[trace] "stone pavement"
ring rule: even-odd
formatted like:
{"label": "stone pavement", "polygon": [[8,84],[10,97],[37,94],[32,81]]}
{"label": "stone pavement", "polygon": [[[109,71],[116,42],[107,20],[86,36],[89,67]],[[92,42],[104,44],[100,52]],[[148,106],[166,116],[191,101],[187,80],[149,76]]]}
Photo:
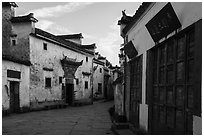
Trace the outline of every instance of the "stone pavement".
{"label": "stone pavement", "polygon": [[115,134],[111,130],[111,122],[108,110],[113,104],[113,101],[103,102],[105,101],[98,101],[91,105],[76,107],[68,107],[64,109],[56,109],[44,111],[30,112],[29,113],[15,114],[2,118],[2,134],[5,135],[107,135],[111,135]]}

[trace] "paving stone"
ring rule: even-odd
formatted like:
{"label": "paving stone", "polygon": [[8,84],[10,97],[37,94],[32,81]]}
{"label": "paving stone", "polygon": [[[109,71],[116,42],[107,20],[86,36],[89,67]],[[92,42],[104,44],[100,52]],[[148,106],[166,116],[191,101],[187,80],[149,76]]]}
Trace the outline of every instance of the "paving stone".
{"label": "paving stone", "polygon": [[2,118],[2,134],[5,135],[70,135],[68,134],[75,135],[113,135],[113,133],[110,129],[112,123],[111,122],[108,110],[113,104],[113,101],[107,102],[98,101],[91,105],[75,107],[69,107],[62,109],[55,109],[43,111],[39,111],[26,113],[16,114],[12,114],[8,116]]}

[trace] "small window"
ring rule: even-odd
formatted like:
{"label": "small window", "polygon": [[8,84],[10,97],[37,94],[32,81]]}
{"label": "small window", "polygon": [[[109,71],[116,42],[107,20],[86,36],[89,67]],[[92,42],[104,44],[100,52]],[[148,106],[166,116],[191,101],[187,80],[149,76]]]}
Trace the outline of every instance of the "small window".
{"label": "small window", "polygon": [[59,77],[59,84],[63,83],[62,82],[62,77]]}
{"label": "small window", "polygon": [[12,41],[12,46],[16,46],[16,40],[14,38]]}
{"label": "small window", "polygon": [[100,73],[102,73],[102,68],[100,68]]}
{"label": "small window", "polygon": [[86,62],[88,62],[88,57],[86,57]]}
{"label": "small window", "polygon": [[98,93],[101,94],[102,94],[102,83],[98,83]]}
{"label": "small window", "polygon": [[79,79],[76,79],[76,85],[80,84],[79,83]]}
{"label": "small window", "polygon": [[47,88],[51,88],[51,78],[45,78],[45,87]]}
{"label": "small window", "polygon": [[85,81],[85,89],[88,89],[88,81]]}
{"label": "small window", "polygon": [[47,43],[43,43],[43,46],[44,50],[47,50]]}

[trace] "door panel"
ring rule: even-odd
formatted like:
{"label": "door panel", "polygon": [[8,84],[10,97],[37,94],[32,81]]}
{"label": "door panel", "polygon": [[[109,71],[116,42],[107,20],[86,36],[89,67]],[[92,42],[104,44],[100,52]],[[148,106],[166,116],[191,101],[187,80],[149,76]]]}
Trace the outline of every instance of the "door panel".
{"label": "door panel", "polygon": [[20,107],[19,92],[19,82],[11,81],[10,82],[10,110],[11,114],[13,112],[19,112]]}
{"label": "door panel", "polygon": [[184,34],[177,37],[171,39],[156,47],[152,49],[152,67],[153,71],[151,75],[152,79],[152,93],[151,93],[153,97],[150,104],[151,112],[150,114],[152,119],[150,123],[151,125],[153,134],[192,134],[192,115],[194,103],[194,96],[193,92],[194,86],[193,82],[194,78],[194,66],[193,68],[194,62],[194,39],[191,37],[194,37],[194,31],[190,30]]}
{"label": "door panel", "polygon": [[142,55],[134,59],[130,62],[130,112],[129,117],[130,115],[130,121],[135,127],[139,127],[139,104],[141,103],[142,97],[141,98],[142,92]]}
{"label": "door panel", "polygon": [[67,104],[72,105],[74,96],[73,94],[74,90],[74,84],[66,84],[66,103],[69,103]]}

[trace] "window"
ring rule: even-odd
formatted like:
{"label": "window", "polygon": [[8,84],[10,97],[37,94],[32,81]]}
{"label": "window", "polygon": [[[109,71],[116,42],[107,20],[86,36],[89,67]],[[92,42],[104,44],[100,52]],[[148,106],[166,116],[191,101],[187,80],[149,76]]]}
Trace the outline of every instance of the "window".
{"label": "window", "polygon": [[98,83],[98,93],[101,94],[102,94],[102,83]]}
{"label": "window", "polygon": [[88,81],[85,81],[85,89],[88,89]]}
{"label": "window", "polygon": [[86,57],[86,62],[88,62],[88,57]]}
{"label": "window", "polygon": [[47,78],[49,77],[45,78],[45,87],[47,88],[51,88],[51,78]]}
{"label": "window", "polygon": [[12,70],[7,70],[7,77],[11,78],[15,78],[20,79],[21,77],[21,72]]}
{"label": "window", "polygon": [[59,77],[59,84],[63,83],[62,82],[62,77]]}
{"label": "window", "polygon": [[79,83],[79,79],[77,77],[76,81],[76,85],[80,84]]}
{"label": "window", "polygon": [[16,46],[16,40],[14,38],[12,41],[12,46]]}
{"label": "window", "polygon": [[100,68],[100,73],[102,73],[102,68]]}
{"label": "window", "polygon": [[47,43],[43,43],[43,49],[46,50],[47,50]]}

